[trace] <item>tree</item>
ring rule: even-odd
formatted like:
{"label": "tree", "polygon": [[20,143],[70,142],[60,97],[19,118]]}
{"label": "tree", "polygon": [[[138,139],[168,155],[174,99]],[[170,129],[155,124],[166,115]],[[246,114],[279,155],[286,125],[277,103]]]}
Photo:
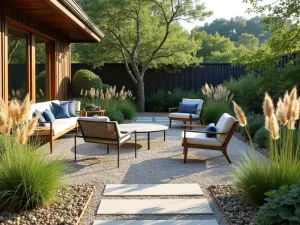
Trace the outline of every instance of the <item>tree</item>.
{"label": "tree", "polygon": [[191,37],[196,40],[198,40],[202,42],[200,49],[197,52],[197,57],[203,57],[204,61],[204,62],[208,62],[210,57],[212,56],[213,52],[218,52],[223,53],[223,52],[231,50],[235,48],[234,42],[231,41],[228,37],[222,36],[221,37],[219,33],[213,34],[209,34],[205,31],[198,32],[195,28],[191,33]]}
{"label": "tree", "polygon": [[263,0],[243,0],[247,3],[251,3],[253,7],[250,11],[252,12],[264,14],[267,13],[262,22],[266,24],[266,28],[272,35],[269,45],[273,51],[283,53],[289,53],[293,51],[298,50],[300,45],[300,13],[299,0],[277,0],[269,4],[263,4]]}
{"label": "tree", "polygon": [[189,0],[102,0],[87,1],[81,0],[80,3],[83,8],[104,32],[105,36],[100,44],[78,46],[77,51],[80,55],[81,59],[96,66],[102,65],[105,62],[120,62],[124,63],[126,69],[133,82],[135,83],[137,91],[137,101],[141,112],[145,111],[144,77],[146,70],[150,67],[155,67],[162,64],[177,64],[186,65],[200,60],[194,56],[198,45],[195,40],[189,39],[189,34],[179,25],[178,21],[183,19],[187,21],[197,19],[201,20],[212,13],[205,10],[204,4],[195,4],[197,1]]}
{"label": "tree", "polygon": [[212,52],[212,55],[208,58],[208,62],[215,63],[231,63],[239,61],[242,58],[247,55],[249,55],[250,52],[245,46],[241,45],[242,46],[231,48],[233,49],[227,49],[226,51],[222,52],[218,51]]}
{"label": "tree", "polygon": [[259,41],[260,40],[253,35],[253,34],[244,33],[242,34],[238,37],[237,46],[241,46],[242,45],[246,47],[246,48],[250,50],[254,50],[258,48]]}
{"label": "tree", "polygon": [[256,16],[248,20],[246,18],[238,16],[239,17],[234,17],[229,20],[223,19],[224,18],[216,19],[211,23],[206,23],[204,26],[196,28],[200,31],[205,31],[210,34],[214,34],[218,33],[222,36],[229,37],[232,41],[236,42],[238,41],[238,37],[243,33],[253,34],[256,37],[260,39],[260,43],[262,43],[267,39],[269,38],[269,33],[264,31],[266,27],[266,25],[262,23],[262,21],[263,17]]}

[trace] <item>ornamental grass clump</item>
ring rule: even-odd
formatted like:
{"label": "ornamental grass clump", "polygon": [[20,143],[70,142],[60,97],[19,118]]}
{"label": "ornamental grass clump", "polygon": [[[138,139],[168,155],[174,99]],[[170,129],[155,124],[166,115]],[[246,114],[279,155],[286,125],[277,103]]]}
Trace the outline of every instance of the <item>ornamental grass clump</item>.
{"label": "ornamental grass clump", "polygon": [[201,88],[201,90],[203,95],[206,96],[208,102],[209,101],[213,101],[226,102],[230,103],[233,97],[233,94],[230,94],[230,90],[229,90],[225,87],[221,85],[219,85],[215,87],[211,85],[210,87],[207,83]]}
{"label": "ornamental grass clump", "polygon": [[8,135],[12,135],[18,143],[23,144],[27,142],[29,136],[33,134],[38,122],[38,117],[33,117],[31,121],[29,121],[30,105],[30,99],[28,94],[20,105],[19,100],[14,99],[10,102],[8,106],[1,98],[0,101],[0,134],[8,136]]}
{"label": "ornamental grass clump", "polygon": [[299,108],[300,102],[297,96],[297,90],[295,87],[290,93],[286,93],[283,99],[279,99],[276,111],[273,102],[269,95],[267,93],[265,96],[263,107],[265,119],[265,127],[269,134],[269,159],[260,158],[255,152],[246,120],[246,117],[243,115],[242,110],[235,102],[234,104],[235,112],[241,126],[245,127],[247,133],[252,146],[252,150],[250,154],[243,153],[242,160],[233,166],[234,170],[233,177],[236,187],[240,189],[248,201],[255,205],[259,205],[263,204],[265,197],[265,193],[271,190],[275,190],[284,185],[291,185],[300,182],[300,133],[295,129],[295,125],[299,118]]}
{"label": "ornamental grass clump", "polygon": [[[1,147],[7,148],[0,159],[0,210],[13,211],[19,211],[32,209],[36,207],[42,207],[47,205],[55,199],[57,189],[62,186],[63,171],[64,167],[61,161],[47,159],[44,155],[38,154],[36,150],[37,146],[30,144],[20,144],[15,142],[13,137],[0,135],[0,140]],[[5,138],[5,141],[1,140]]]}

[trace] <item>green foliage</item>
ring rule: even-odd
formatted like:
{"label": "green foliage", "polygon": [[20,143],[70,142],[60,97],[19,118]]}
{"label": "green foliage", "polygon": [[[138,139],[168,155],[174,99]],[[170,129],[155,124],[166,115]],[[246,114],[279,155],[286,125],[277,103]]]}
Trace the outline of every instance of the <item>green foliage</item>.
{"label": "green foliage", "polygon": [[[11,211],[18,211],[32,209],[38,206],[42,206],[49,203],[54,200],[57,189],[62,185],[63,171],[64,167],[61,161],[46,159],[44,155],[36,153],[35,147],[28,144],[24,145],[14,143],[13,146],[6,144],[0,148],[5,146],[6,150],[3,154],[0,163],[0,208]],[[6,139],[9,143],[12,137]]]}
{"label": "green foliage", "polygon": [[147,99],[146,106],[147,111],[152,112],[168,112],[168,108],[177,107],[184,97],[185,98],[192,98],[199,99],[197,98],[203,99],[203,96],[200,91],[196,92],[192,90],[188,91],[181,88],[177,88],[170,92],[166,92],[163,90],[158,90],[160,91],[154,93]]}
{"label": "green foliage", "polygon": [[203,113],[203,118],[204,124],[215,123],[217,123],[219,119],[222,115],[223,113],[227,113],[231,115],[233,115],[233,110],[230,104],[225,102],[208,101],[210,102],[206,102]]}
{"label": "green foliage", "polygon": [[[254,137],[258,130],[259,130],[264,127],[265,121],[265,119],[263,115],[257,114],[253,114],[255,115],[251,115],[247,117],[248,124],[246,125],[248,125],[251,137],[252,138]],[[249,138],[247,133],[245,129],[241,129],[241,135],[247,139],[249,140]],[[268,139],[265,141],[268,142]]]}
{"label": "green foliage", "polygon": [[[155,93],[154,93],[147,99],[146,103],[146,107],[147,111],[152,112],[166,112],[168,107],[167,106],[167,95],[164,90],[160,90]],[[178,106],[178,103],[177,104]]]}
{"label": "green foliage", "polygon": [[109,84],[102,84],[102,88],[104,93],[111,87]]}
{"label": "green foliage", "polygon": [[288,225],[292,224],[295,225],[300,224],[300,184],[294,184],[290,186],[285,185],[281,187],[277,190],[273,190],[266,193],[267,196],[265,204],[259,208],[257,215],[256,220],[257,225]]}
{"label": "green foliage", "polygon": [[116,105],[116,109],[117,109],[124,115],[124,119],[129,120],[133,119],[136,114],[136,108],[132,101],[125,99],[127,100],[120,101],[119,104]]}
{"label": "green foliage", "polygon": [[258,130],[257,131],[254,136],[254,141],[259,147],[264,148],[268,148],[269,140],[269,133],[266,129],[265,127],[262,127]]}
{"label": "green foliage", "polygon": [[262,111],[262,106],[258,99],[262,99],[264,91],[263,93],[259,92],[259,88],[254,73],[247,73],[247,74],[241,77],[240,79],[236,80],[235,79],[231,79],[223,84],[230,90],[233,95],[234,93],[234,99],[235,101],[240,103],[242,107],[246,107],[248,111],[256,113],[261,113]]}
{"label": "green foliage", "polygon": [[93,72],[88,70],[82,69],[83,70],[78,70],[74,75],[72,81],[72,93],[75,95],[80,95],[81,90],[89,90],[92,88],[100,90],[102,87],[102,82],[99,76],[98,76],[94,73]]}
{"label": "green foliage", "polygon": [[259,38],[261,43],[265,41],[265,40],[269,38],[269,33],[265,32],[266,25],[262,23],[263,18],[258,16],[254,17],[250,19],[247,19],[243,17],[238,16],[234,18],[232,18],[229,20],[223,18],[219,18],[214,20],[210,23],[205,23],[205,25],[200,27],[198,27],[194,28],[200,31],[205,31],[209,34],[213,34],[214,36],[217,32],[218,33],[222,36],[230,38],[231,41],[236,42],[238,41],[238,37],[242,34],[245,33],[252,34],[257,38]]}
{"label": "green foliage", "polygon": [[248,49],[253,51],[254,50],[257,48],[258,48],[259,43],[259,39],[254,36],[253,34],[243,33],[238,37],[237,45],[240,46],[244,46]]}
{"label": "green foliage", "polygon": [[241,45],[232,49],[227,49],[226,51],[222,52],[217,51],[212,53],[213,54],[209,57],[208,62],[212,63],[216,62],[221,63],[231,63],[237,61],[246,56],[249,55],[250,51],[245,46]]}
{"label": "green foliage", "polygon": [[124,121],[124,116],[120,110],[113,108],[108,108],[105,113],[105,116],[109,117],[110,121],[116,121],[120,124],[122,124]]}
{"label": "green foliage", "polygon": [[46,71],[44,71],[40,73],[36,76],[36,87],[37,93],[39,89],[42,89],[44,91],[46,88]]}

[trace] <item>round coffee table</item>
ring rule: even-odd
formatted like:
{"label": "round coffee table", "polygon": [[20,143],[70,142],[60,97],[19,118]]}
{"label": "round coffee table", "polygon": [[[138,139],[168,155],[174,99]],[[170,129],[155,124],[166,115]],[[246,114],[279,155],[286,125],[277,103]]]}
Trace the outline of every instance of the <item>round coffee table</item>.
{"label": "round coffee table", "polygon": [[166,139],[166,131],[168,128],[168,126],[158,124],[142,123],[131,123],[129,124],[120,124],[119,127],[121,133],[123,132],[127,132],[132,130],[136,130],[136,133],[147,133],[148,137],[148,149],[150,149],[150,133],[157,132],[162,132],[163,130],[164,136],[164,142]]}

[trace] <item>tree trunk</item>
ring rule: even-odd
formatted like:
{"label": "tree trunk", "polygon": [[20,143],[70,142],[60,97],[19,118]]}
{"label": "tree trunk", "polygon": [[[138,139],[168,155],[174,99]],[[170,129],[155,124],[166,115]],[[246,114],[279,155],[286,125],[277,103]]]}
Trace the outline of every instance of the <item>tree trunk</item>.
{"label": "tree trunk", "polygon": [[145,112],[145,99],[144,84],[143,77],[140,78],[136,80],[139,82],[136,83],[137,95],[137,101],[140,113],[141,112]]}

